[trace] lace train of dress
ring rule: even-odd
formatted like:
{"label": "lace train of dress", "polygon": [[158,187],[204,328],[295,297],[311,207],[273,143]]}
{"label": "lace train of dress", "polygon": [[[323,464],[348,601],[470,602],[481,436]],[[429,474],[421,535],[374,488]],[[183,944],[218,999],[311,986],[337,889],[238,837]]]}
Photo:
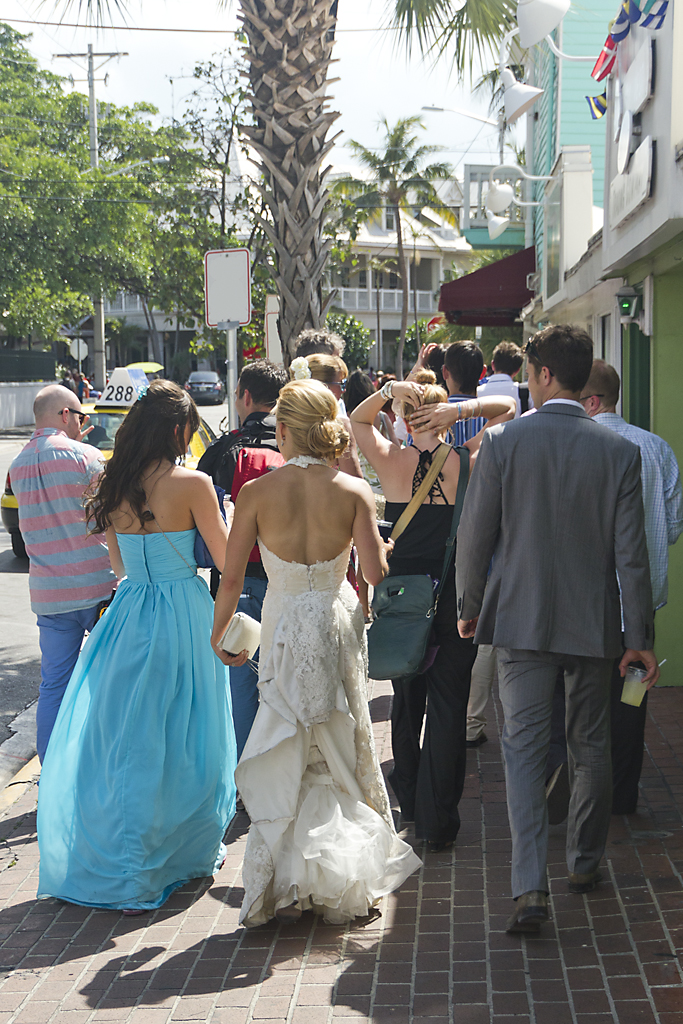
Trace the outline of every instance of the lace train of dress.
{"label": "lace train of dress", "polygon": [[386,789],[375,751],[367,698],[367,659],[362,612],[355,593],[345,579],[350,547],[330,561],[308,565],[278,559],[259,539],[262,558],[269,582],[263,607],[259,682],[261,698],[258,712],[236,772],[237,786],[251,820],[243,871],[245,893],[240,922],[253,927],[273,918],[277,910],[296,902],[303,909],[313,909],[335,924],[366,915],[382,896],[398,887],[421,863],[414,851],[395,834]]}

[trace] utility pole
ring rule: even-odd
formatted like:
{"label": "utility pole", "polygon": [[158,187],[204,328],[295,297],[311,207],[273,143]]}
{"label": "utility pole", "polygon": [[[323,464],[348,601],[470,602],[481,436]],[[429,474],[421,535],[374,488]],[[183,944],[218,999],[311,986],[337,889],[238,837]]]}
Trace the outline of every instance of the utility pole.
{"label": "utility pole", "polygon": [[[111,59],[129,55],[123,52],[94,53],[92,44],[88,44],[88,53],[76,53],[54,54],[58,58],[66,58],[75,60],[87,59],[88,104],[89,120],[89,149],[91,169],[99,167],[97,116],[97,108],[95,96],[95,71],[99,69]],[[102,289],[99,288],[93,298],[94,313],[93,318],[93,343],[94,381],[96,389],[103,390],[106,383],[106,360],[104,314]],[[95,69],[94,58],[105,58]]]}

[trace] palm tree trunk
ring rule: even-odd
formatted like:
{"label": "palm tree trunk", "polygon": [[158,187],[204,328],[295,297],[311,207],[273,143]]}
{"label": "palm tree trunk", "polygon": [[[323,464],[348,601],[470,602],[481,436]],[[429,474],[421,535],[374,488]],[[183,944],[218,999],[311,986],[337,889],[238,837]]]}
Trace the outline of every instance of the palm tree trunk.
{"label": "palm tree trunk", "polygon": [[397,380],[403,380],[403,357],[407,328],[409,305],[409,285],[406,264],[406,258],[402,235],[402,229],[399,207],[397,203],[393,208],[397,235],[398,261],[399,276],[402,290],[402,304],[401,323],[399,341],[396,353],[395,364],[395,373]]}
{"label": "palm tree trunk", "polygon": [[241,0],[241,16],[248,41],[246,56],[249,64],[250,98],[257,125],[243,128],[259,157],[263,180],[258,186],[271,217],[256,218],[274,246],[276,263],[275,281],[280,297],[280,330],[286,362],[291,358],[297,336],[304,327],[322,327],[328,302],[323,302],[322,283],[330,242],[323,239],[324,215],[329,195],[324,182],[329,169],[321,170],[321,163],[335,141],[326,137],[328,129],[340,114],[326,110],[326,95],[336,17],[328,0]]}

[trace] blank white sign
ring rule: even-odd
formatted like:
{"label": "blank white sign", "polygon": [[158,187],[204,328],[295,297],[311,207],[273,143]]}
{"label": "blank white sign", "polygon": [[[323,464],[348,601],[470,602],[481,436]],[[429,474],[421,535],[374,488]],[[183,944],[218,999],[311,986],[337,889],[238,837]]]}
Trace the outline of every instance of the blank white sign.
{"label": "blank white sign", "polygon": [[206,321],[208,327],[215,327],[220,323],[229,321],[236,322],[243,326],[251,321],[251,298],[250,253],[246,247],[230,249],[210,251],[205,254],[205,287]]}

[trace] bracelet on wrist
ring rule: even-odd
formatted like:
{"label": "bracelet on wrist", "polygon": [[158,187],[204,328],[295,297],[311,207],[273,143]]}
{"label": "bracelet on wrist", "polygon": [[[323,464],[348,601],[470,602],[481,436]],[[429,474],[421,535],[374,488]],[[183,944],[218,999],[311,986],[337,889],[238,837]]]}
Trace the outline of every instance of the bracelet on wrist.
{"label": "bracelet on wrist", "polygon": [[393,386],[395,382],[392,379],[383,385],[380,390],[380,393],[385,400],[393,400]]}

